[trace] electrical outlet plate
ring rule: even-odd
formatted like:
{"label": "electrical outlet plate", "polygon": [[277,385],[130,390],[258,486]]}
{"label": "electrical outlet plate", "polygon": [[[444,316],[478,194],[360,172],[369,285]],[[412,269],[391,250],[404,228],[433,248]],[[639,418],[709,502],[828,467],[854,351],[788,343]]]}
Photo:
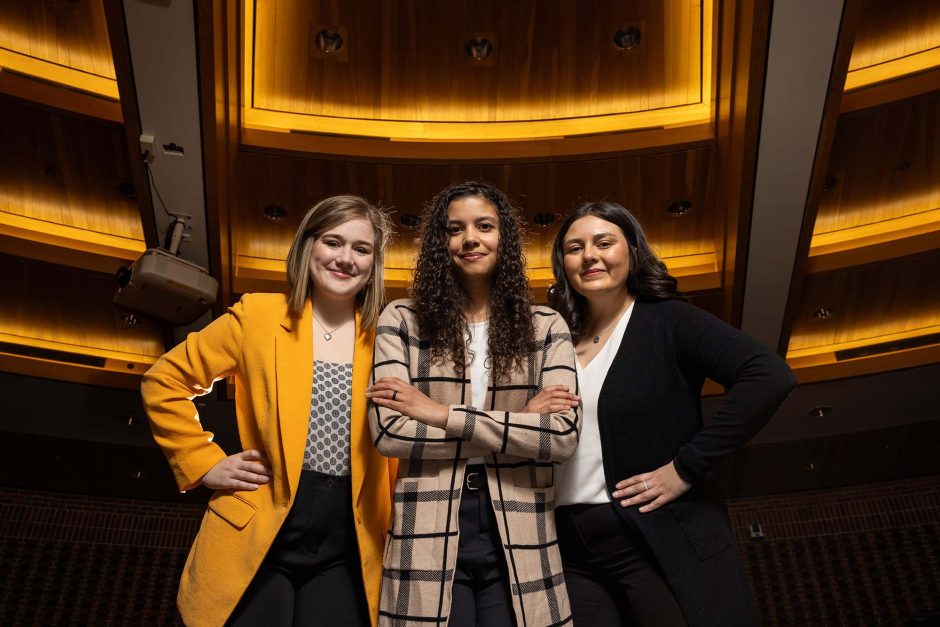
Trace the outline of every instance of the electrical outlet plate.
{"label": "electrical outlet plate", "polygon": [[146,161],[149,163],[153,162],[156,152],[155,136],[152,134],[142,133],[139,138],[141,154],[142,159],[146,153]]}

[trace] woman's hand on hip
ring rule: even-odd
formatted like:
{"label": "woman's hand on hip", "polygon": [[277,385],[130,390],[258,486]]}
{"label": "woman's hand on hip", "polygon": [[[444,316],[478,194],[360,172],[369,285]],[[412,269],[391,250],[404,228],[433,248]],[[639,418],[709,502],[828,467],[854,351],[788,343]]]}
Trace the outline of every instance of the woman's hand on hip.
{"label": "woman's hand on hip", "polygon": [[620,505],[624,508],[644,503],[638,510],[642,513],[653,511],[674,500],[689,490],[691,486],[679,477],[672,462],[665,465],[651,472],[637,475],[619,482],[614,486],[618,489],[612,493],[613,499],[620,499]]}
{"label": "woman's hand on hip", "polygon": [[561,412],[578,406],[580,400],[578,396],[570,393],[567,385],[553,385],[544,388],[537,393],[526,405],[522,410],[522,413],[537,413],[541,414]]}
{"label": "woman's hand on hip", "polygon": [[262,452],[255,450],[248,450],[227,457],[215,464],[201,479],[201,483],[210,489],[217,490],[221,489],[250,491],[257,490],[260,486],[269,482],[272,475],[269,466],[269,462]]}
{"label": "woman's hand on hip", "polygon": [[377,405],[393,410],[427,425],[444,429],[446,425],[449,410],[448,406],[432,400],[413,386],[396,377],[384,377],[377,380],[366,391],[366,396]]}

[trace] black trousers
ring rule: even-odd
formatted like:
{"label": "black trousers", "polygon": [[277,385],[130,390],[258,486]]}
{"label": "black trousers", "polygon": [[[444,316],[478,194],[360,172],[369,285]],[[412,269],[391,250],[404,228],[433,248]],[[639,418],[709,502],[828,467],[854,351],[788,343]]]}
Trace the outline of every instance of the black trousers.
{"label": "black trousers", "polygon": [[467,474],[458,515],[459,541],[453,589],[452,606],[447,627],[513,627],[515,622],[508,584],[508,576],[500,537],[486,481],[485,467],[481,465],[467,466]]}
{"label": "black trousers", "polygon": [[601,627],[630,625],[656,627],[686,626],[686,622],[675,598],[668,586],[648,545],[638,530],[618,515],[614,508],[620,505],[610,504],[561,506],[555,511],[559,542],[566,583],[575,625],[589,625]]}
{"label": "black trousers", "polygon": [[294,503],[256,575],[227,623],[237,627],[320,625],[360,627],[370,625],[370,620],[361,575],[361,569],[352,511],[350,478],[332,476],[313,471],[303,470]]}

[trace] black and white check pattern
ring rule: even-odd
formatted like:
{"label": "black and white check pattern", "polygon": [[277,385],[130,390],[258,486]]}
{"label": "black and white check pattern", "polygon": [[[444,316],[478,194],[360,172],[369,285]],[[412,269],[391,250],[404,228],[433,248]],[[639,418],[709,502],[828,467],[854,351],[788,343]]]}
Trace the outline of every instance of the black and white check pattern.
{"label": "black and white check pattern", "polygon": [[420,337],[412,301],[395,301],[383,312],[377,331],[373,379],[392,375],[408,381],[435,400],[451,406],[445,429],[430,427],[387,409],[369,405],[369,419],[376,446],[383,455],[401,458],[393,505],[394,515],[386,548],[379,624],[391,626],[446,624],[449,616],[458,537],[458,512],[467,459],[480,456],[486,460],[488,484],[505,554],[517,624],[522,627],[570,624],[571,619],[554,524],[553,464],[568,459],[574,451],[580,430],[580,413],[574,410],[542,415],[519,412],[541,388],[562,383],[577,393],[573,346],[566,324],[556,312],[543,307],[532,308],[537,343],[523,367],[507,382],[489,385],[483,409],[470,407],[470,374],[458,375],[452,364],[431,364],[429,343]]}
{"label": "black and white check pattern", "polygon": [[308,435],[302,468],[336,476],[346,476],[350,474],[350,430],[352,363],[342,364],[315,360]]}

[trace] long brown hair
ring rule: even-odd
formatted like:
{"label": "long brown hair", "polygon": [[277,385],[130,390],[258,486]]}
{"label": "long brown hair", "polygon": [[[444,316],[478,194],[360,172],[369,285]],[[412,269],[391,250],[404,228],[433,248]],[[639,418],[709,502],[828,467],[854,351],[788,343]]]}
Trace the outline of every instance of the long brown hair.
{"label": "long brown hair", "polygon": [[667,267],[651,248],[639,222],[627,209],[615,202],[603,201],[583,203],[563,221],[555,238],[552,250],[552,268],[556,283],[549,288],[549,305],[563,316],[576,341],[582,330],[587,310],[587,300],[572,287],[564,271],[564,239],[571,225],[581,217],[594,216],[620,227],[628,243],[630,269],[625,283],[629,293],[640,299],[653,301],[685,298],[677,288],[678,282],[668,271]]}
{"label": "long brown hair", "polygon": [[439,363],[450,359],[461,374],[466,362],[466,334],[469,299],[451,259],[449,250],[448,209],[450,203],[461,198],[475,196],[492,205],[498,216],[499,242],[497,250],[497,263],[490,296],[488,347],[494,382],[509,379],[514,367],[521,367],[531,352],[535,334],[531,314],[532,299],[525,273],[522,230],[517,211],[506,196],[497,188],[484,182],[466,182],[443,189],[425,209],[421,222],[420,249],[414,279],[413,291],[421,336],[431,342],[431,358]]}

